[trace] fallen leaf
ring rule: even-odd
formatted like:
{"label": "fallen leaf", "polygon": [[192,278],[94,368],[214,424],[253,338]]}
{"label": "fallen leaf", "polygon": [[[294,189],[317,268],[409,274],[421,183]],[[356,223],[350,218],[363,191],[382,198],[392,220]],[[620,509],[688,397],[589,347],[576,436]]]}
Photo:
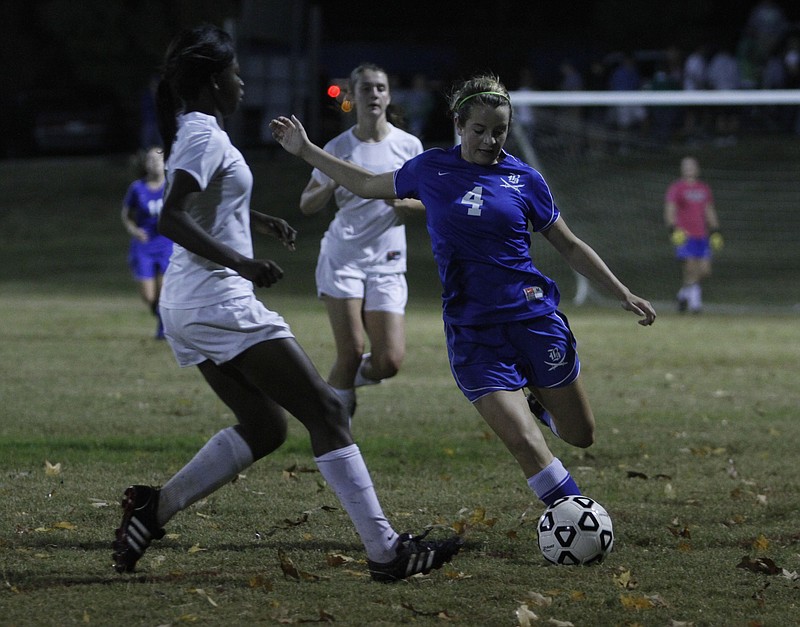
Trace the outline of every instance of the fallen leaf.
{"label": "fallen leaf", "polygon": [[326,562],[329,566],[336,567],[348,563],[355,561],[354,558],[346,556],[341,554],[335,553],[329,553],[326,557]]}
{"label": "fallen leaf", "polygon": [[255,575],[249,579],[248,584],[250,588],[263,588],[267,591],[272,591],[273,587],[271,579],[266,578],[262,575]]}
{"label": "fallen leaf", "polygon": [[646,610],[653,609],[655,606],[651,600],[646,596],[636,594],[638,595],[620,595],[620,601],[625,609],[634,610]]}
{"label": "fallen leaf", "polygon": [[61,474],[62,468],[61,463],[59,462],[53,465],[47,459],[45,462],[45,472],[46,476],[56,476]]}
{"label": "fallen leaf", "polygon": [[614,575],[613,579],[617,585],[624,589],[628,590],[632,590],[638,588],[638,581],[634,578],[629,570],[622,570],[619,575]]}
{"label": "fallen leaf", "polygon": [[768,558],[758,557],[760,558],[751,559],[748,555],[744,555],[736,568],[741,568],[752,572],[770,575],[774,575],[781,574],[782,569],[778,568],[774,561]]}
{"label": "fallen leaf", "polygon": [[188,554],[192,554],[204,551],[207,551],[207,549],[201,548],[198,543],[193,545],[193,546],[189,548],[187,552]]}
{"label": "fallen leaf", "polygon": [[668,526],[668,530],[675,536],[689,539],[691,538],[691,533],[688,527],[679,525]]}
{"label": "fallen leaf", "polygon": [[298,569],[290,558],[281,551],[279,551],[278,554],[281,568],[285,578],[289,578],[298,581],[306,581],[315,582],[323,579],[323,577]]}
{"label": "fallen leaf", "polygon": [[768,539],[761,533],[753,542],[753,549],[757,551],[765,551],[769,549],[770,543]]}
{"label": "fallen leaf", "polygon": [[77,526],[69,522],[65,521],[62,521],[57,523],[53,524],[53,528],[56,529],[74,530],[77,529]]}
{"label": "fallen leaf", "polygon": [[556,627],[574,627],[573,623],[569,621],[562,621],[554,618],[550,618],[545,622]]}

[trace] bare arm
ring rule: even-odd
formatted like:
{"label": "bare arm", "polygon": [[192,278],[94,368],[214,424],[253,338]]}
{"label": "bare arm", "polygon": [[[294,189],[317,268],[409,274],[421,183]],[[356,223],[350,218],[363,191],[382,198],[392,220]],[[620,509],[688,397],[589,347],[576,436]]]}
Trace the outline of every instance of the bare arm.
{"label": "bare arm", "polygon": [[193,195],[201,192],[199,185],[193,176],[182,170],[177,170],[164,203],[159,220],[159,231],[165,236],[192,252],[213,262],[231,269],[260,287],[268,287],[284,276],[282,270],[270,260],[256,260],[246,257],[230,247],[221,243],[204,231],[186,211],[187,204]]}
{"label": "bare arm", "polygon": [[675,227],[675,223],[677,210],[677,207],[675,203],[670,201],[666,201],[664,207],[664,222],[665,226],[669,229]]}
{"label": "bare arm", "polygon": [[312,177],[301,194],[300,203],[300,211],[305,215],[312,215],[324,208],[331,198],[338,184],[331,179],[327,184],[322,184]]}
{"label": "bare arm", "polygon": [[148,242],[148,236],[146,232],[137,225],[131,216],[132,208],[123,204],[121,215],[121,221],[127,233],[132,237],[143,243]]}
{"label": "bare arm", "polygon": [[720,229],[720,225],[718,217],[715,206],[712,202],[706,205],[705,214],[705,218],[707,226],[710,231],[715,231]]}
{"label": "bare arm", "polygon": [[596,252],[587,244],[573,233],[566,224],[562,216],[557,221],[548,229],[541,233],[547,240],[561,255],[573,269],[604,288],[620,301],[623,308],[640,316],[639,324],[646,326],[655,322],[656,312],[648,301],[633,294],[612,272]]}
{"label": "bare arm", "polygon": [[362,198],[381,198],[385,199],[396,198],[394,187],[394,172],[378,174],[369,171],[356,165],[337,158],[310,142],[300,121],[294,116],[287,118],[282,116],[269,122],[274,138],[290,153],[300,157],[310,165],[317,168],[334,180]]}
{"label": "bare arm", "polygon": [[399,218],[406,218],[418,213],[424,212],[426,209],[423,203],[417,199],[409,198],[404,199],[388,200],[388,203],[393,206],[395,212]]}

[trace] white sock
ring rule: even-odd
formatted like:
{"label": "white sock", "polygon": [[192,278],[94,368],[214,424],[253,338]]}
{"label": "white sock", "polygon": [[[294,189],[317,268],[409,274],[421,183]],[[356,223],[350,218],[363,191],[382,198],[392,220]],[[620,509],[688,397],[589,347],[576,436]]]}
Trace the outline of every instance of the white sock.
{"label": "white sock", "polygon": [[691,311],[699,311],[702,307],[702,292],[701,287],[699,283],[696,283],[689,286],[688,297],[688,306]]}
{"label": "white sock", "polygon": [[396,557],[395,548],[398,541],[398,535],[384,515],[376,494],[367,468],[357,445],[353,444],[346,447],[332,451],[316,458],[315,461],[323,477],[332,488],[352,520],[365,547],[368,558],[374,562],[383,563],[389,562]]}
{"label": "white sock", "polygon": [[366,362],[371,358],[371,353],[363,353],[354,381],[354,387],[360,387],[368,385],[374,385],[380,383],[381,379],[372,379],[365,376],[363,372]]}
{"label": "white sock", "polygon": [[239,472],[253,463],[251,448],[233,427],[228,427],[213,435],[196,455],[161,488],[157,514],[159,526],[162,526],[178,512],[211,493],[235,478]]}

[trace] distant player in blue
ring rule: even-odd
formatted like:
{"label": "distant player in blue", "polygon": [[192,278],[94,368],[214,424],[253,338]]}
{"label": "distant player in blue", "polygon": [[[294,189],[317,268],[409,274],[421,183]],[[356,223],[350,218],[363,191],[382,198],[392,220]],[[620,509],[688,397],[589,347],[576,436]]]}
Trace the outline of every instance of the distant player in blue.
{"label": "distant player in blue", "polygon": [[158,320],[156,338],[164,339],[164,332],[159,313],[158,304],[163,276],[166,270],[172,250],[172,241],[159,234],[157,226],[163,202],[165,183],[163,152],[160,147],[151,147],[144,153],[142,166],[144,171],[143,177],[134,181],[129,187],[125,196],[121,216],[122,222],[131,239],[129,250],[128,262],[134,279],[139,285],[141,297]]}
{"label": "distant player in blue", "polygon": [[530,410],[559,437],[575,446],[588,447],[594,442],[595,421],[581,379],[575,340],[564,315],[558,311],[559,293],[556,284],[537,269],[531,260],[529,226],[556,248],[572,268],[601,285],[618,298],[623,308],[640,316],[639,324],[652,325],[657,315],[649,302],[633,294],[619,281],[593,249],[571,232],[555,203],[547,183],[537,171],[503,150],[512,119],[512,108],[507,90],[495,76],[478,76],[460,85],[451,96],[450,107],[462,144],[449,149],[433,148],[411,159],[394,172],[376,174],[330,156],[309,141],[298,119],[281,117],[271,122],[274,137],[288,150],[360,196],[381,198],[410,197],[420,199],[427,209],[427,223],[443,289],[443,316],[451,368],[458,386],[508,448],[524,472],[531,489],[547,506],[561,496],[581,493],[567,469],[553,456]]}

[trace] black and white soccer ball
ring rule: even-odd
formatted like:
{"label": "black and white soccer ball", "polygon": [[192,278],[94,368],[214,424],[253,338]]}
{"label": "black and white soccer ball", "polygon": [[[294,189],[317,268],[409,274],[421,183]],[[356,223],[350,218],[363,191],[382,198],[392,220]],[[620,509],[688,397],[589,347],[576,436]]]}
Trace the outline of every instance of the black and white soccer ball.
{"label": "black and white soccer ball", "polygon": [[541,516],[538,523],[538,544],[543,556],[552,563],[566,565],[588,565],[602,562],[613,549],[614,539],[612,520],[605,508],[591,498],[581,495],[571,495],[559,499],[549,506]]}

